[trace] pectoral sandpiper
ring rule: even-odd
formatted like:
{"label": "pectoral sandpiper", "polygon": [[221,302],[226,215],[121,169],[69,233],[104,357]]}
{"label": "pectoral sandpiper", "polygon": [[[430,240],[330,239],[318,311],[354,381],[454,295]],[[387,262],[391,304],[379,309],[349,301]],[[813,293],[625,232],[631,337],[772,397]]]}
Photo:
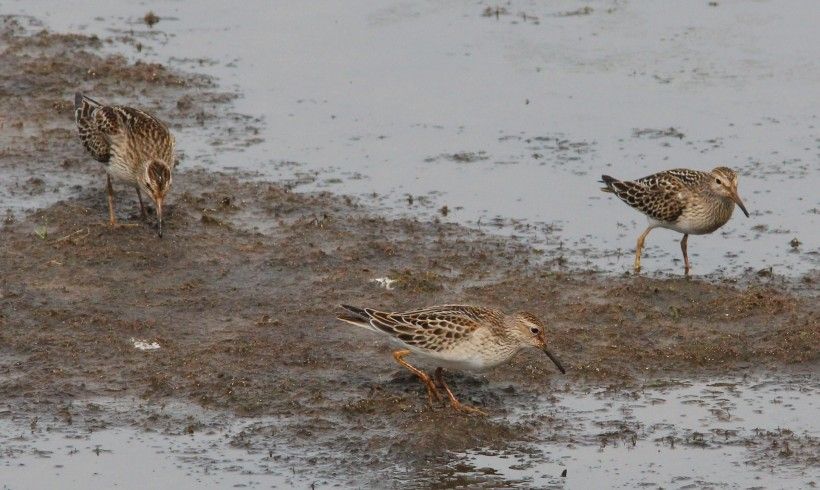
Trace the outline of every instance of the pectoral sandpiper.
{"label": "pectoral sandpiper", "polygon": [[555,364],[561,373],[565,373],[565,369],[547,347],[544,324],[532,314],[524,312],[508,315],[494,309],[465,305],[442,305],[404,312],[384,312],[369,308],[341,305],[349,314],[339,315],[338,319],[388,336],[402,348],[393,352],[396,362],[415,374],[426,386],[430,403],[441,400],[436,385],[428,374],[407,362],[404,357],[413,352],[436,362],[435,380],[446,393],[453,408],[460,412],[484,414],[482,410],[460,403],[443,379],[443,367],[467,370],[481,370],[493,367],[509,359],[522,348],[534,347],[543,351]]}
{"label": "pectoral sandpiper", "polygon": [[680,243],[685,265],[685,275],[689,275],[690,267],[687,250],[687,241],[690,234],[698,235],[712,233],[726,223],[732,215],[736,203],[748,218],[750,216],[737,192],[737,173],[726,167],[718,167],[709,172],[686,169],[674,169],[661,172],[633,181],[622,181],[606,175],[602,175],[602,182],[607,186],[600,189],[605,192],[613,193],[622,200],[648,217],[649,224],[645,231],[638,237],[634,265],[635,273],[639,272],[641,267],[641,254],[645,238],[653,228],[660,227],[676,231],[684,235]]}
{"label": "pectoral sandpiper", "polygon": [[134,185],[139,200],[141,216],[145,220],[147,216],[142,199],[141,190],[150,196],[156,206],[159,236],[162,236],[163,203],[172,183],[172,170],[175,164],[174,157],[175,139],[164,123],[152,115],[138,109],[124,106],[105,106],[77,92],[75,98],[75,118],[81,141],[92,157],[106,165],[109,212],[109,221],[112,226],[117,224],[114,209],[112,179]]}

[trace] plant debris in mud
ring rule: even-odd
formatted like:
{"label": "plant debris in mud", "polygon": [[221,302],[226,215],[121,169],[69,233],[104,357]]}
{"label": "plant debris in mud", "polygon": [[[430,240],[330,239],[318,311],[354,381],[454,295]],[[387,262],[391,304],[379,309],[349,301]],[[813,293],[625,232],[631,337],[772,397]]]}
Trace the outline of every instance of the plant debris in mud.
{"label": "plant debris in mud", "polygon": [[489,159],[485,151],[471,152],[464,151],[451,154],[443,154],[438,157],[430,157],[425,159],[426,162],[433,162],[440,158],[444,158],[444,159],[459,163],[472,163]]}
{"label": "plant debris in mud", "polygon": [[487,6],[482,12],[482,17],[494,17],[498,20],[500,16],[509,14],[508,10],[504,7],[497,6],[493,7]]}
{"label": "plant debris in mud", "polygon": [[396,286],[400,289],[416,293],[441,291],[443,288],[443,279],[441,275],[435,272],[431,271],[416,272],[409,269],[399,271],[395,271],[391,274],[395,279]]}
{"label": "plant debris in mud", "polygon": [[161,20],[159,16],[158,16],[152,11],[148,11],[143,18],[144,23],[150,27],[152,27],[156,24]]}
{"label": "plant debris in mud", "polygon": [[653,129],[649,128],[645,129],[633,129],[633,137],[640,138],[648,138],[652,139],[665,138],[672,138],[683,139],[686,135],[673,127],[662,129]]}
{"label": "plant debris in mud", "polygon": [[575,10],[562,12],[554,14],[554,16],[559,17],[565,17],[584,16],[592,14],[594,11],[593,7],[585,6]]}

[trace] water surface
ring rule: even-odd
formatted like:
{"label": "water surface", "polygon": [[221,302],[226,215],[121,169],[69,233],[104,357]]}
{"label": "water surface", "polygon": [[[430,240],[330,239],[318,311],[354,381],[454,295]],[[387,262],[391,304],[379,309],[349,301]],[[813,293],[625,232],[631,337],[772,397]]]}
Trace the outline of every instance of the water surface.
{"label": "water surface", "polygon": [[[439,217],[505,233],[526,234],[549,247],[565,247],[573,263],[616,272],[629,269],[635,239],[645,225],[644,218],[597,189],[602,172],[629,179],[672,167],[711,168],[721,163],[740,170],[740,191],[753,215],[749,220],[739,213],[715,235],[690,239],[695,274],[774,268],[774,272],[795,275],[816,268],[820,260],[818,103],[813,95],[820,80],[820,10],[813,0],[703,3],[613,2],[507,2],[497,17],[482,15],[488,5],[471,2],[312,2],[308,9],[302,3],[250,1],[237,5],[214,1],[137,3],[114,0],[89,9],[84,1],[11,2],[5,10],[39,16],[53,29],[112,35],[125,31],[144,38],[146,49],[124,48],[133,59],[150,59],[208,73],[242,93],[236,111],[265,118],[259,144],[216,155],[208,131],[186,130],[179,139],[188,165],[259,171],[260,177],[300,181],[304,190],[323,189],[361,195],[395,214],[432,215],[445,204],[449,213]],[[680,272],[678,234],[658,229],[650,235],[645,266],[648,271]],[[150,9],[162,19],[151,29],[140,20]],[[795,237],[803,244],[794,250],[788,243]]]}

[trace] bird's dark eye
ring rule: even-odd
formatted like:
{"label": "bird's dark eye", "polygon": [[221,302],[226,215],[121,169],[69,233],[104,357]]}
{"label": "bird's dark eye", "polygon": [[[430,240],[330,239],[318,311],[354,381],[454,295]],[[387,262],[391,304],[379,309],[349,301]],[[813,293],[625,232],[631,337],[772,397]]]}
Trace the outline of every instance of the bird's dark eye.
{"label": "bird's dark eye", "polygon": [[718,179],[720,178],[716,179],[716,183],[719,185],[723,184],[722,183],[720,179]]}
{"label": "bird's dark eye", "polygon": [[537,327],[533,327],[532,326],[531,331],[533,334],[537,334],[539,333],[539,329]]}

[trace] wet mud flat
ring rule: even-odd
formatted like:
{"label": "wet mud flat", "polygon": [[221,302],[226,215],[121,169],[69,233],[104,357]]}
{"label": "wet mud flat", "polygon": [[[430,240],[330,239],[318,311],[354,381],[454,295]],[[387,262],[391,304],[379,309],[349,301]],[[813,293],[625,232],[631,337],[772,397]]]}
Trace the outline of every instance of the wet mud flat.
{"label": "wet mud flat", "polygon": [[[8,468],[62,460],[56,474],[73,464],[69,453],[104,458],[127,454],[128,441],[139,439],[206,483],[241,482],[250,486],[351,484],[374,485],[389,477],[404,486],[572,486],[602,453],[628,459],[630,450],[682,447],[708,461],[724,450],[738,451],[730,459],[751,475],[775,475],[794,485],[817,482],[820,442],[810,414],[816,413],[820,342],[816,271],[794,279],[754,275],[724,279],[612,276],[567,267],[553,257],[573,250],[542,252],[522,241],[452,224],[385,217],[354,198],[327,193],[298,193],[289,185],[252,181],[251,176],[186,168],[184,155],[175,175],[164,238],[158,239],[150,221],[142,225],[131,189],[116,188],[119,218],[138,226],[113,229],[107,226],[103,170],[84,153],[73,131],[72,92],[79,87],[103,100],[130,101],[155,111],[175,129],[202,128],[218,137],[228,135],[246,119],[229,116],[231,97],[206,78],[101,54],[101,39],[36,30],[19,19],[3,18],[0,77],[3,105],[20,109],[3,115],[0,191],[9,205],[0,233],[0,422],[5,428],[0,463]],[[489,417],[464,417],[444,407],[427,407],[422,385],[392,362],[386,341],[333,320],[340,302],[400,309],[447,302],[471,302],[536,313],[547,322],[553,348],[570,371],[563,377],[537,352],[520,353],[512,362],[482,375],[452,373],[453,385],[462,399],[491,413]],[[777,411],[763,405],[738,420],[737,408],[778,398],[799,416],[769,428],[762,421]],[[699,406],[698,424],[649,419],[666,405],[675,415]],[[685,475],[678,485],[733,481]],[[668,485],[676,472],[657,470],[656,485]],[[18,487],[25,487],[25,473],[15,473]],[[393,278],[390,290],[373,279]],[[221,450],[239,450],[227,456],[213,456]]]}

